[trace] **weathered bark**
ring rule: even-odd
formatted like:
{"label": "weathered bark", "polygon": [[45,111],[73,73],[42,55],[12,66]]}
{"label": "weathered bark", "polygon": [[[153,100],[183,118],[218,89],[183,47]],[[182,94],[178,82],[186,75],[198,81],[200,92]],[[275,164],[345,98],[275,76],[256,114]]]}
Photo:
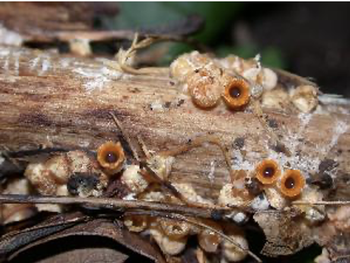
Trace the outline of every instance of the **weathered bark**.
{"label": "weathered bark", "polygon": [[[276,156],[277,152],[270,147],[268,134],[250,108],[242,112],[232,112],[222,105],[213,110],[202,110],[194,106],[191,100],[164,69],[156,70],[154,75],[130,75],[115,70],[108,66],[107,60],[99,60],[68,58],[55,54],[20,48],[0,47],[0,144],[3,150],[14,151],[36,149],[41,146],[63,148],[86,148],[94,151],[101,143],[110,140],[117,140],[120,132],[109,115],[110,111],[116,115],[133,141],[137,145],[136,137],[140,136],[150,150],[156,151],[170,149],[200,135],[213,134],[219,137],[232,155],[233,168],[245,169],[255,166],[262,158]],[[265,110],[269,123],[282,142],[291,150],[292,156],[288,157],[281,154],[282,158],[290,158],[291,163],[310,175],[316,174],[320,162],[326,158],[335,160],[339,164],[338,173],[349,174],[350,135],[348,129],[350,121],[350,103],[346,100],[323,96],[320,100],[324,102],[313,114],[297,114],[293,110],[284,112]],[[178,156],[170,177],[171,181],[192,183],[199,193],[207,197],[216,198],[222,185],[230,179],[223,155],[218,147],[208,144]],[[241,152],[234,143],[237,138],[244,138],[244,147]],[[280,77],[281,85],[292,85],[293,81],[287,77]],[[209,176],[214,170],[213,177]]]}

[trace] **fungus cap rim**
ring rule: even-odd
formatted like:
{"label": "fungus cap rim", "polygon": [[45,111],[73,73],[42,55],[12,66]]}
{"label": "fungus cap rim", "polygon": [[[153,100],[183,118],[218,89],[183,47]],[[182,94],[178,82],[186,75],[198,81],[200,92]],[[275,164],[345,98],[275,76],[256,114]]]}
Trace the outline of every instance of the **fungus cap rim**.
{"label": "fungus cap rim", "polygon": [[[97,159],[100,166],[108,170],[116,170],[120,168],[124,162],[125,158],[125,156],[124,151],[119,141],[117,143],[110,141],[109,141],[105,143],[101,145],[100,145],[97,151]],[[110,152],[115,153],[116,157],[116,161],[112,162],[107,162],[105,158],[106,158],[106,154]]]}
{"label": "fungus cap rim", "polygon": [[[281,174],[281,170],[277,162],[271,159],[266,159],[259,163],[257,167],[256,168],[256,177],[258,181],[264,185],[269,185],[273,184],[277,181]],[[263,173],[266,168],[270,168],[270,167],[274,169],[274,173],[271,177],[267,177],[263,175]]]}
{"label": "fungus cap rim", "polygon": [[[281,182],[280,189],[283,195],[284,195],[291,198],[296,197],[300,194],[305,185],[305,179],[301,172],[297,170],[290,169],[286,171],[281,179]],[[286,187],[286,182],[289,178],[293,178],[294,180],[293,184],[294,183],[295,185],[290,188]]]}
{"label": "fungus cap rim", "polygon": [[[223,95],[223,98],[228,107],[234,110],[239,110],[246,106],[249,103],[250,99],[250,90],[249,85],[246,80],[240,79],[238,78],[234,78],[225,88]],[[239,88],[240,92],[239,97],[237,98],[232,97],[231,92],[232,88]]]}

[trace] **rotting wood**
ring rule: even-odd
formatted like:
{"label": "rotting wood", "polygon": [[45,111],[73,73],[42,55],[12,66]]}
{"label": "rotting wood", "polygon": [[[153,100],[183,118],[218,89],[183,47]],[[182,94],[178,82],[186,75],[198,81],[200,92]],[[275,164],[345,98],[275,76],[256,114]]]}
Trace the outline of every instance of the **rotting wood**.
{"label": "rotting wood", "polygon": [[[174,80],[163,70],[147,76],[126,74],[109,67],[109,62],[104,59],[86,59],[70,58],[50,53],[20,48],[0,47],[0,146],[9,153],[21,150],[33,150],[42,147],[52,147],[65,149],[80,148],[95,151],[99,145],[106,141],[117,140],[120,133],[109,113],[115,114],[122,123],[125,130],[136,146],[139,135],[151,151],[164,151],[185,143],[190,139],[207,134],[213,134],[222,139],[222,144],[230,150],[234,166],[244,165],[253,167],[263,158],[268,157],[272,150],[268,144],[268,136],[257,118],[251,111],[235,112],[220,109],[210,110],[200,110],[194,106],[189,96],[183,93]],[[322,160],[333,159],[338,163],[337,174],[348,174],[350,167],[348,163],[350,142],[348,127],[350,110],[349,101],[329,96],[320,97],[323,109],[310,114],[299,114],[265,110],[268,120],[273,120],[276,134],[280,136],[285,143],[294,150],[294,161],[312,174],[312,169],[316,173]],[[229,175],[222,152],[216,147],[205,145],[176,157],[176,161],[170,176],[170,181],[191,183],[202,196],[216,199],[223,184],[229,181]],[[244,138],[245,161],[239,161],[240,151],[232,146],[237,138]],[[215,161],[215,180],[211,181],[209,177],[212,161]],[[284,85],[293,85],[293,80],[289,83],[284,80]]]}

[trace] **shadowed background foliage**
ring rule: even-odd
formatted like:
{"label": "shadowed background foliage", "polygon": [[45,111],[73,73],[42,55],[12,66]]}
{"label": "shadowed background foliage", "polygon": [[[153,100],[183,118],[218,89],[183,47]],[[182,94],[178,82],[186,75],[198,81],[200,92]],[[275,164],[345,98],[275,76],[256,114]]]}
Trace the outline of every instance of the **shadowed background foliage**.
{"label": "shadowed background foliage", "polygon": [[[350,32],[346,27],[350,21],[348,14],[350,10],[350,4],[344,3],[227,3],[207,2],[203,3],[193,2],[158,2],[154,3],[150,2],[132,3],[124,2],[119,4],[119,12],[114,18],[102,19],[101,26],[116,29],[140,29],[152,27],[157,27],[170,23],[183,20],[187,15],[198,14],[205,19],[205,28],[194,37],[211,48],[217,55],[222,56],[230,53],[234,53],[245,58],[252,57],[259,53],[265,65],[287,69],[302,76],[314,78],[324,93],[335,93],[350,97],[350,79],[347,75],[350,70],[350,52],[349,48]],[[172,44],[166,55],[159,63],[166,64],[178,54],[191,49],[188,45],[180,44]]]}

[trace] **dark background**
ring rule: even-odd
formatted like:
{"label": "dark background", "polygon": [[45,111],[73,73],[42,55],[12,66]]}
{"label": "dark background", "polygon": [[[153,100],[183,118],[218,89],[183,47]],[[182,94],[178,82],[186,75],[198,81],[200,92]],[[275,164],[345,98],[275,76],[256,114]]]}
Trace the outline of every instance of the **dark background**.
{"label": "dark background", "polygon": [[[302,76],[313,78],[325,93],[335,93],[350,97],[350,78],[348,77],[350,60],[350,32],[348,28],[350,20],[350,3],[219,3],[215,2],[195,3],[178,2],[156,3],[125,3],[118,3],[119,11],[115,18],[103,20],[102,26],[113,29],[123,29],[130,28],[134,29],[152,27],[174,22],[180,21],[190,14],[200,14],[206,21],[205,29],[195,36],[198,40],[212,48],[217,55],[222,56],[232,53],[248,58],[260,53],[264,64],[270,66],[283,68]],[[176,44],[171,47],[165,60],[161,61],[160,64],[166,64],[178,54],[191,48],[187,46]]]}

